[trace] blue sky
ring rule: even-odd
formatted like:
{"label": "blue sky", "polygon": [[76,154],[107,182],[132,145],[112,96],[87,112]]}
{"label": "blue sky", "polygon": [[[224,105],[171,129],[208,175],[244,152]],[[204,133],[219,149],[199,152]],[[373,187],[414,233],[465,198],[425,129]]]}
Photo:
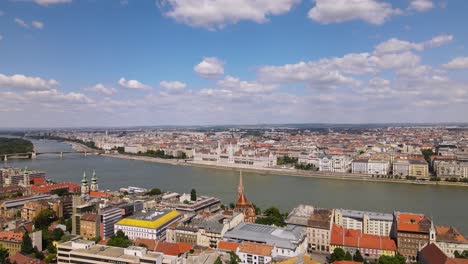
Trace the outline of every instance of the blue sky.
{"label": "blue sky", "polygon": [[468,36],[466,32],[468,1],[459,0],[235,0],[3,0],[0,4],[0,127],[61,126],[184,125],[326,122],[331,123],[427,122],[468,121],[468,79]]}

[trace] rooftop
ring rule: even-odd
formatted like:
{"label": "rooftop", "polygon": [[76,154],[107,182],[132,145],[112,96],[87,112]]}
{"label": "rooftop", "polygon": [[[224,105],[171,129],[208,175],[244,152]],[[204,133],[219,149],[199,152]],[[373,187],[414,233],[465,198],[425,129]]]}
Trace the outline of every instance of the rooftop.
{"label": "rooftop", "polygon": [[303,227],[289,225],[283,228],[264,225],[248,223],[241,223],[233,229],[227,232],[224,237],[229,240],[241,242],[242,241],[252,241],[265,244],[272,245],[276,245],[277,247],[290,249],[295,250],[298,244],[302,242],[305,237],[305,231]]}
{"label": "rooftop", "polygon": [[123,219],[117,222],[116,225],[134,226],[139,227],[156,229],[173,220],[180,216],[181,214],[175,210],[150,210],[152,211],[141,212],[129,217]]}

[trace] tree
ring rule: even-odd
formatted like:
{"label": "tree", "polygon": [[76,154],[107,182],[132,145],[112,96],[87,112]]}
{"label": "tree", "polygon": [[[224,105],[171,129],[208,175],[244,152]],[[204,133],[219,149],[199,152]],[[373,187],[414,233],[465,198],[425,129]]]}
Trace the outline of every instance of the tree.
{"label": "tree", "polygon": [[128,238],[122,230],[119,230],[115,233],[117,234],[112,235],[108,242],[107,243],[108,246],[111,246],[125,248],[132,245],[132,241]]}
{"label": "tree", "polygon": [[20,252],[24,254],[31,254],[34,252],[34,248],[33,247],[31,238],[30,238],[28,233],[27,232],[23,234],[23,240],[22,238],[21,248]]}
{"label": "tree", "polygon": [[50,225],[53,222],[57,219],[56,216],[55,212],[51,209],[44,209],[46,210],[42,210],[34,219],[34,224],[35,228],[40,229],[47,229]]}
{"label": "tree", "polygon": [[68,220],[67,218],[64,222],[65,226],[66,226],[66,230],[69,232],[73,231],[72,230],[72,220],[70,217]]}
{"label": "tree", "polygon": [[230,209],[234,209],[235,207],[235,203],[231,203],[233,202],[229,203],[229,207]]}
{"label": "tree", "polygon": [[256,219],[255,223],[259,224],[281,226],[286,226],[284,214],[283,216],[277,207],[270,207],[264,211],[264,216]]}
{"label": "tree", "polygon": [[160,189],[158,188],[155,188],[151,189],[148,193],[147,191],[147,195],[153,196],[157,195],[161,195],[162,193]]}
{"label": "tree", "polygon": [[425,161],[429,163],[431,162],[431,156],[435,155],[435,153],[431,150],[433,149],[422,149],[421,152],[424,157]]}
{"label": "tree", "polygon": [[345,255],[344,260],[348,261],[352,261],[353,257],[352,259],[352,256],[349,251],[346,251]]}
{"label": "tree", "polygon": [[378,261],[379,264],[405,264],[406,262],[406,258],[401,255],[397,255],[393,257],[389,256],[381,256]]}
{"label": "tree", "polygon": [[218,256],[215,261],[214,264],[223,264],[223,263],[220,256]]}
{"label": "tree", "polygon": [[9,253],[7,249],[5,249],[1,244],[0,247],[0,263],[10,263],[8,257],[9,257]]}
{"label": "tree", "polygon": [[196,201],[197,199],[197,194],[195,189],[192,189],[190,194],[191,200],[192,201]]}
{"label": "tree", "polygon": [[231,251],[229,252],[230,258],[229,264],[237,264],[241,262],[241,260],[237,254],[235,252]]}
{"label": "tree", "polygon": [[346,254],[345,253],[343,249],[338,247],[334,249],[332,254],[331,254],[329,258],[329,262],[332,263],[336,261],[340,261],[344,260]]}
{"label": "tree", "polygon": [[353,261],[360,262],[364,262],[364,259],[359,250],[357,250],[353,256]]}

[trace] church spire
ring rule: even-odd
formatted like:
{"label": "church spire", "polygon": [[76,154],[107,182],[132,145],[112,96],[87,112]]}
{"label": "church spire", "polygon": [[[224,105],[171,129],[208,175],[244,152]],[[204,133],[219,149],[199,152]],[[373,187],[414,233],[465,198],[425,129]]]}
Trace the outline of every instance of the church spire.
{"label": "church spire", "polygon": [[240,172],[239,178],[238,193],[238,198],[242,196],[244,191],[243,183],[242,170]]}

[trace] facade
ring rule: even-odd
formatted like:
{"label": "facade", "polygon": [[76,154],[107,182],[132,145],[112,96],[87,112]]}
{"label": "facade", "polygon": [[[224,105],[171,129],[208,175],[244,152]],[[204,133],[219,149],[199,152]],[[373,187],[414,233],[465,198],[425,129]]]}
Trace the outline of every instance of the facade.
{"label": "facade", "polygon": [[409,163],[410,163],[409,170],[409,176],[413,176],[419,178],[425,178],[429,177],[428,164],[425,160],[410,160]]}
{"label": "facade", "polygon": [[218,142],[218,148],[215,150],[201,150],[197,151],[193,148],[193,159],[195,162],[210,163],[217,165],[224,166],[252,167],[262,168],[267,167],[273,167],[277,165],[277,155],[273,153],[268,151],[262,152],[258,150],[252,151],[244,151],[240,149],[237,145],[234,146],[231,144],[222,149],[220,144]]}
{"label": "facade", "polygon": [[272,253],[274,251],[274,247],[272,245],[268,245],[256,243],[248,242],[241,243],[236,252],[240,259],[241,259],[241,263],[262,264],[271,263],[273,258]]}
{"label": "facade", "polygon": [[12,256],[21,251],[21,245],[23,237],[23,233],[10,231],[0,231],[0,245],[8,251],[10,256]]}
{"label": "facade", "polygon": [[46,200],[30,201],[25,203],[21,211],[21,218],[24,220],[31,221],[36,217],[38,216],[41,211],[48,209],[52,209],[55,213],[58,218],[62,218],[64,216],[63,207],[63,203],[61,200],[57,199],[50,199]]}
{"label": "facade", "polygon": [[335,209],[334,218],[334,223],[346,229],[353,229],[362,231],[364,234],[368,234],[382,236],[390,236],[393,223],[393,215],[391,214],[361,211],[341,209]]}
{"label": "facade", "polygon": [[406,159],[400,158],[396,158],[393,162],[393,175],[395,176],[399,176],[404,177],[409,176],[410,168],[410,164],[409,160],[405,158]]}
{"label": "facade", "polygon": [[182,218],[182,214],[174,210],[152,210],[148,211],[140,212],[119,221],[114,225],[114,231],[115,233],[120,230],[124,232],[130,239],[142,238],[151,239],[159,239],[164,240],[166,235],[166,229],[169,225],[178,221]]}
{"label": "facade", "polygon": [[331,226],[333,222],[333,210],[329,209],[317,208],[312,206],[306,205],[299,205],[298,207],[294,208],[288,216],[286,223],[292,225],[301,226],[305,228],[307,233],[307,239],[308,243],[307,250],[309,252],[315,251],[324,252],[329,252],[330,248],[330,234]]}
{"label": "facade", "polygon": [[221,241],[225,233],[233,228],[242,222],[243,222],[244,217],[243,213],[228,211],[222,213],[211,215],[205,218],[195,218],[191,220],[189,224],[172,225],[167,228],[166,233],[166,241],[174,243],[182,242],[195,244],[196,245],[205,247],[216,248],[219,241]]}
{"label": "facade", "polygon": [[367,174],[378,175],[385,175],[389,174],[390,170],[390,163],[388,160],[382,159],[369,159],[368,164],[368,169]]}
{"label": "facade", "polygon": [[83,197],[78,195],[74,195],[76,196],[73,196],[72,217],[72,234],[75,235],[81,235],[80,230],[81,218],[84,214],[89,213],[96,213],[97,211],[97,204],[85,203]]}
{"label": "facade", "polygon": [[251,223],[255,222],[256,218],[256,214],[255,209],[252,204],[248,201],[244,193],[244,190],[242,176],[242,172],[240,172],[239,180],[238,193],[238,198],[236,203],[236,207],[234,209],[235,212],[239,212],[243,214],[244,216],[244,221],[247,222]]}
{"label": "facade", "polygon": [[120,208],[116,206],[111,207],[101,208],[99,210],[100,226],[99,231],[100,229],[100,237],[104,239],[110,238],[115,232],[114,231],[114,225],[119,221],[122,219],[122,213]]}
{"label": "facade", "polygon": [[359,230],[347,229],[341,227],[337,225],[333,225],[331,233],[330,252],[331,254],[335,248],[343,248],[344,251],[348,251],[353,255],[358,249],[364,258],[373,259],[371,260],[377,259],[381,256],[395,256],[397,249],[396,245],[394,240],[387,236],[380,236],[376,235],[364,234]]}
{"label": "facade", "polygon": [[130,264],[148,263],[161,264],[163,260],[162,254],[148,251],[146,248],[133,246],[126,248],[112,247],[101,245],[96,245],[94,241],[78,240],[62,243],[57,245],[57,264],[68,263],[107,263]]}
{"label": "facade", "polygon": [[272,226],[248,223],[241,223],[233,229],[227,232],[224,236],[224,240],[227,241],[241,243],[245,241],[269,245],[274,246],[272,254],[276,259],[294,257],[307,253],[307,242],[305,229],[302,227],[290,225],[282,228]]}
{"label": "facade", "polygon": [[96,239],[100,234],[99,229],[100,225],[99,221],[99,217],[97,214],[91,213],[87,213],[82,216],[81,215],[80,224],[80,236],[84,238],[84,239],[91,240]]}
{"label": "facade", "polygon": [[418,252],[424,245],[435,241],[436,237],[435,231],[430,220],[425,215],[410,213],[394,212],[394,218],[395,218],[393,230],[393,238],[396,239],[399,253],[405,257],[409,261],[416,261]]}
{"label": "facade", "polygon": [[462,234],[454,227],[442,226],[435,226],[436,232],[436,241],[435,243],[448,257],[453,258],[456,256],[454,254],[456,250],[459,253],[461,253],[468,250],[468,239]]}
{"label": "facade", "polygon": [[360,158],[352,161],[352,173],[359,174],[367,174],[368,172],[368,159],[366,158]]}

